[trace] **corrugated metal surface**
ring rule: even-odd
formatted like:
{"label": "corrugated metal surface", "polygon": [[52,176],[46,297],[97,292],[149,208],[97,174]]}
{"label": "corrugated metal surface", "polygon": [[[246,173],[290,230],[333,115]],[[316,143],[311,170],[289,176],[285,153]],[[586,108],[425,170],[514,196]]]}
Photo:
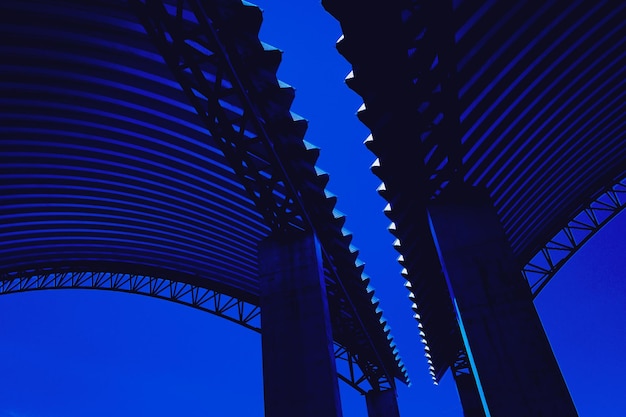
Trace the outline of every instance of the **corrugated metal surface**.
{"label": "corrugated metal surface", "polygon": [[438,380],[455,358],[459,342],[454,316],[428,227],[425,207],[453,180],[488,189],[521,267],[594,197],[626,175],[626,82],[626,2],[550,1],[541,3],[480,1],[427,2],[421,1],[361,2],[345,0],[325,0],[324,7],[340,21],[344,34],[337,47],[354,68],[346,82],[365,100],[358,117],[373,131],[366,144],[379,158],[371,170],[385,182],[379,191],[390,202],[387,210],[402,259],[414,302],[433,361],[433,376]]}
{"label": "corrugated metal surface", "polygon": [[[151,275],[218,289],[251,303],[258,302],[257,245],[272,229],[217,146],[216,138],[211,136],[127,2],[4,1],[0,15],[0,74],[0,124],[0,237],[0,271],[6,278],[36,270],[105,271]],[[336,311],[334,339],[404,382],[407,378],[366,282],[350,244],[351,236],[342,232],[343,217],[333,215],[334,199],[325,195],[326,174],[317,175],[314,165],[319,150],[308,148],[302,140],[304,122],[289,112],[294,90],[276,81],[279,52],[258,42],[261,14],[257,7],[238,1],[220,1],[220,12],[237,22],[238,52],[252,60],[248,69],[266,124],[272,117],[282,129],[273,132],[280,157],[293,156],[286,164],[319,238],[334,263],[326,268],[337,270],[352,301],[352,308]],[[243,113],[242,104],[236,95],[220,97],[220,107],[235,119]],[[330,294],[332,307],[345,308],[345,293]],[[207,64],[204,75],[215,82],[215,72]],[[361,328],[339,325],[348,316],[350,324],[361,321]],[[279,194],[284,191],[278,183],[272,191]],[[245,125],[240,133],[253,136]],[[328,270],[329,281],[337,276]]]}

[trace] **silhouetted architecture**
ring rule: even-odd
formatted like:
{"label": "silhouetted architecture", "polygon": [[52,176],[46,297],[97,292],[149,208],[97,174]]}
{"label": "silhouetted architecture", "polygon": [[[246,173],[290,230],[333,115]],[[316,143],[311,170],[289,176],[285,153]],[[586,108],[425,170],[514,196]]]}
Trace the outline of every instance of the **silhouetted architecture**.
{"label": "silhouetted architecture", "polygon": [[346,81],[365,101],[357,116],[372,130],[365,143],[378,158],[371,170],[384,181],[378,191],[389,203],[386,209],[402,264],[433,380],[437,382],[450,367],[457,383],[466,416],[574,416],[575,410],[531,300],[569,256],[600,227],[625,206],[626,148],[625,128],[626,2],[548,2],[442,1],[389,1],[323,0],[324,7],[341,23],[343,34],[336,47],[354,68]]}
{"label": "silhouetted architecture", "polygon": [[[386,401],[395,403],[395,381],[409,381],[360,265],[349,245],[352,236],[341,230],[345,219],[333,211],[335,199],[325,197],[326,174],[317,174],[314,164],[319,151],[302,141],[307,123],[288,111],[295,92],[275,79],[281,52],[259,42],[258,33],[262,18],[259,8],[236,0],[204,1],[81,1],[9,0],[0,5],[2,100],[0,139],[0,186],[2,227],[0,231],[0,293],[59,288],[90,288],[137,293],[170,300],[214,313],[262,333],[267,416],[341,415],[337,386],[337,377],[362,393],[386,393]],[[306,305],[310,312],[295,315],[293,303]],[[298,384],[285,374],[298,366]],[[337,373],[335,357],[346,367]],[[288,269],[302,269],[296,278]]]}
{"label": "silhouetted architecture", "polygon": [[[82,288],[135,293],[170,300],[218,315],[262,334],[266,416],[341,416],[338,378],[365,396],[369,417],[398,417],[395,384],[409,382],[406,372],[343,225],[346,220],[333,210],[335,200],[324,193],[328,177],[314,169],[319,150],[303,140],[307,122],[289,112],[295,91],[275,79],[281,52],[259,42],[260,9],[240,0],[4,0],[0,5],[0,97],[4,106],[0,116],[0,294],[43,289]],[[358,116],[372,131],[365,144],[379,157],[372,169],[384,182],[379,189],[389,217],[432,377],[436,383],[451,368],[466,416],[575,416],[574,407],[532,302],[560,266],[592,235],[626,205],[626,86],[626,1],[525,2],[386,0],[323,0],[324,7],[340,21],[344,34],[336,46],[354,67],[346,83],[364,98]]]}

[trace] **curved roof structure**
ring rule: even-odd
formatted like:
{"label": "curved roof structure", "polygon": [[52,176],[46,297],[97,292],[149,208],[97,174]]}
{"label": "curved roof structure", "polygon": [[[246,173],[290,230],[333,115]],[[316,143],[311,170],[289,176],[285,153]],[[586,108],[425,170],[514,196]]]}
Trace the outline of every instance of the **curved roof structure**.
{"label": "curved roof structure", "polygon": [[[389,203],[387,209],[392,225],[416,313],[421,320],[432,359],[431,372],[436,381],[454,361],[460,343],[451,305],[426,220],[426,205],[451,184],[461,182],[488,190],[521,268],[592,201],[626,176],[626,2],[547,1],[540,4],[529,2],[461,1],[440,2],[394,1],[386,3],[326,0],[323,6],[340,21],[344,34],[336,46],[354,67],[346,82],[365,100],[358,117],[373,131],[365,144],[379,157],[372,169],[384,182],[379,191]],[[359,18],[351,11],[358,6]]]}
{"label": "curved roof structure", "polygon": [[588,241],[614,218],[626,208],[626,177],[604,189],[601,195],[588,202],[580,212],[574,217],[556,234],[545,245],[524,267],[522,272],[530,287],[534,298],[538,295],[565,263]]}
{"label": "curved roof structure", "polygon": [[2,268],[11,272],[49,267],[51,262],[75,268],[96,262],[104,269],[151,268],[162,276],[174,273],[182,279],[200,276],[216,282],[231,282],[243,299],[256,295],[255,263],[251,258],[257,242],[270,231],[208,131],[197,121],[198,117],[140,24],[130,11],[113,4],[74,10],[51,2],[34,5],[15,1],[13,9],[3,12],[3,38],[9,39],[3,51],[3,116],[2,142],[3,198],[8,199],[2,207],[5,223]]}
{"label": "curved roof structure", "polygon": [[381,382],[408,381],[373,295],[349,245],[351,236],[342,232],[343,217],[333,215],[334,199],[326,197],[324,188],[328,178],[313,167],[319,151],[302,141],[307,122],[289,112],[294,90],[275,79],[281,52],[258,41],[258,31],[262,18],[258,8],[239,1],[189,2],[184,10],[176,2],[78,1],[2,1],[0,13],[0,74],[0,123],[0,277],[5,283],[29,277],[115,274],[119,277],[137,276],[182,283],[194,288],[209,288],[251,305],[258,304],[257,244],[275,231],[314,231],[322,244],[335,342],[353,356],[375,389]]}

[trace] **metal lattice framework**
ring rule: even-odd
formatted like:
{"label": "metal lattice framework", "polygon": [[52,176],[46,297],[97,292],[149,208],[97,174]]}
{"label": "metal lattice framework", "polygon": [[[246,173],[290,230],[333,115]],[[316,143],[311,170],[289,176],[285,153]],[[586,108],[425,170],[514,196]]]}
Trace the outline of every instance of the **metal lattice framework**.
{"label": "metal lattice framework", "polygon": [[[24,271],[12,277],[4,277],[0,282],[0,295],[33,291],[60,289],[101,290],[141,295],[176,303],[212,314],[240,325],[261,334],[260,319],[261,310],[257,305],[243,301],[227,294],[208,288],[173,280],[135,274],[102,272],[61,272],[57,270],[53,272],[43,271]],[[338,377],[361,394],[365,394],[370,386],[367,376],[360,369],[358,359],[345,347],[334,341],[335,356],[338,362]]]}
{"label": "metal lattice framework", "polygon": [[[320,212],[319,208],[327,204],[313,165],[301,162],[306,159],[306,149],[301,141],[302,125],[293,120],[291,115],[267,110],[273,103],[264,103],[265,88],[252,83],[256,76],[243,68],[249,68],[249,58],[236,53],[246,41],[220,7],[220,3],[202,3],[197,1],[181,0],[171,5],[157,1],[133,2],[135,10],[151,38],[204,123],[217,141],[226,157],[274,233],[282,233],[295,230],[313,230],[320,239],[327,278],[328,293],[335,296],[334,317],[343,317],[334,327],[345,329],[358,336],[349,340],[344,337],[344,332],[335,332],[335,338],[346,346],[358,341],[359,346],[352,347],[352,357],[358,363],[374,389],[389,389],[393,383],[391,362],[381,357],[353,302],[351,294],[343,280],[359,284],[364,289],[361,271],[355,268],[355,258],[347,246],[337,244],[336,239],[343,234],[336,227],[336,218],[326,211]],[[244,19],[261,21],[256,8],[251,8]],[[293,90],[289,88],[279,99],[290,102],[293,98]],[[223,101],[236,102],[238,111],[224,108]],[[406,382],[406,375],[395,375]],[[333,248],[333,257],[328,252],[328,247]]]}
{"label": "metal lattice framework", "polygon": [[532,290],[535,298],[554,276],[577,251],[626,207],[626,178],[622,180],[606,189],[600,196],[585,206],[583,210],[576,216],[535,255],[522,271]]}
{"label": "metal lattice framework", "polygon": [[396,380],[409,381],[360,262],[350,244],[352,237],[341,228],[346,219],[332,211],[336,200],[325,193],[328,176],[317,171],[314,165],[319,151],[302,140],[307,123],[289,111],[294,90],[275,79],[281,52],[259,42],[260,9],[237,0],[205,1],[103,1],[89,2],[32,0],[2,2],[1,34],[8,41],[1,45],[3,79],[0,83],[0,100],[9,111],[1,113],[0,139],[1,261],[0,273],[16,288],[36,288],[28,274],[20,276],[20,271],[47,271],[36,285],[69,287],[90,281],[82,271],[105,271],[115,277],[113,290],[144,291],[156,286],[158,296],[195,306],[191,296],[196,290],[210,298],[212,290],[229,314],[258,304],[257,247],[261,240],[275,233],[306,231],[315,234],[321,243],[333,331],[339,362],[347,364],[347,373],[340,377],[359,390],[392,388]]}
{"label": "metal lattice framework", "polygon": [[[377,157],[371,169],[383,182],[378,191],[389,203],[385,211],[393,223],[389,230],[394,234],[416,319],[422,324],[421,338],[429,349],[429,367],[434,380],[438,381],[449,367],[464,361],[459,352],[461,341],[449,295],[430,233],[426,212],[428,204],[438,199],[443,190],[457,183],[488,190],[521,269],[526,263],[529,280],[540,288],[586,238],[579,236],[603,226],[607,212],[615,213],[622,200],[610,201],[620,193],[610,193],[583,210],[590,196],[598,196],[626,175],[625,99],[626,41],[626,4],[607,1],[591,2],[546,1],[539,5],[523,2],[394,0],[381,7],[376,1],[324,0],[324,7],[341,23],[343,34],[336,47],[353,67],[345,82],[364,99],[357,116],[373,132],[364,143]],[[574,219],[564,230],[563,225]]]}
{"label": "metal lattice framework", "polygon": [[255,305],[211,289],[168,279],[124,273],[94,272],[26,271],[13,276],[5,277],[0,282],[0,294],[8,294],[40,290],[63,289],[93,289],[142,295],[173,302],[207,312],[241,325],[249,329],[260,332],[260,308]]}
{"label": "metal lattice framework", "polygon": [[[253,92],[245,88],[243,77],[235,67],[246,64],[230,49],[241,48],[244,41],[237,38],[237,29],[226,20],[220,22],[220,8],[218,2],[212,3],[181,0],[170,4],[166,2],[145,0],[131,2],[148,34],[172,71],[174,76],[212,136],[216,138],[221,149],[257,207],[261,208],[266,223],[275,232],[282,232],[294,229],[305,230],[311,227],[311,220],[303,217],[306,213],[303,205],[267,132],[273,122],[270,118],[286,118],[283,113],[269,115],[270,120],[264,119],[258,106],[253,105]],[[285,128],[280,135],[297,137],[303,132],[301,124],[288,119],[282,121]],[[279,98],[289,103],[293,98],[293,88],[283,88]],[[251,7],[243,18],[260,21],[260,15]],[[221,38],[233,37],[229,49]],[[230,107],[223,107],[224,102],[232,103]]]}

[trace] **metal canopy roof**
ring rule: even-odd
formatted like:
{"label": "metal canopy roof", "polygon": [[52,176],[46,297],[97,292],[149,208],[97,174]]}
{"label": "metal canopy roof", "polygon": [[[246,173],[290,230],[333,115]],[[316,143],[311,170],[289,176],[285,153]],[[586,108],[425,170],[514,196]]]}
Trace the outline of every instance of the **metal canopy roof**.
{"label": "metal canopy roof", "polygon": [[[407,376],[361,268],[355,264],[357,253],[350,249],[351,236],[341,231],[345,218],[333,215],[334,199],[325,197],[326,174],[317,174],[314,164],[319,151],[301,141],[307,123],[289,112],[294,90],[275,79],[281,52],[260,43],[257,34],[262,19],[259,8],[237,1],[201,2],[169,3],[130,1],[14,1],[2,1],[0,16],[0,74],[0,100],[2,104],[0,136],[0,277],[3,282],[48,273],[89,272],[100,278],[100,273],[133,274],[170,280],[219,291],[251,304],[258,304],[257,244],[275,230],[314,230],[323,246],[334,338],[345,354],[364,370],[364,379],[347,381],[356,387],[367,379],[374,388],[395,378],[408,382]],[[214,26],[222,23],[221,38],[213,38]],[[281,210],[288,221],[282,224],[275,214]],[[188,61],[177,61],[176,51]],[[284,206],[273,206],[274,201],[285,201]],[[172,39],[184,32],[186,39]]]}
{"label": "metal canopy roof", "polygon": [[[324,0],[324,7],[340,21],[344,34],[336,46],[354,67],[346,82],[364,98],[358,117],[373,131],[366,144],[378,157],[372,169],[384,182],[379,191],[389,203],[386,210],[393,221],[392,228],[416,310],[433,364],[431,372],[436,381],[455,360],[460,344],[452,309],[428,228],[425,209],[450,183],[461,182],[488,189],[521,268],[562,229],[595,199],[612,187],[611,197],[623,192],[619,184],[626,174],[626,2],[551,1],[541,2],[450,1],[446,2]],[[610,206],[623,206],[618,200]]]}

